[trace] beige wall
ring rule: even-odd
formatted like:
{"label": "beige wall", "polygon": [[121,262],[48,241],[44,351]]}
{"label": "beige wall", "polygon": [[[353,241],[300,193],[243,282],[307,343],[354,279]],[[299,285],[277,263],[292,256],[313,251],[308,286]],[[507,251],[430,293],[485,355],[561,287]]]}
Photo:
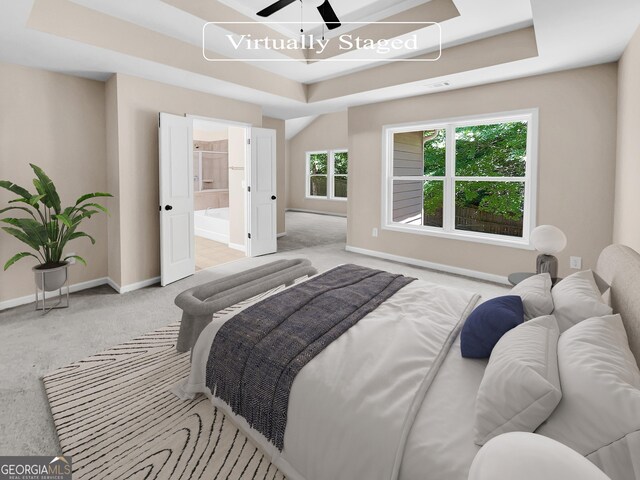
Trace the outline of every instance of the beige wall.
{"label": "beige wall", "polygon": [[277,233],[286,233],[285,222],[285,214],[287,202],[286,179],[286,149],[285,126],[285,121],[268,117],[263,117],[262,124],[263,128],[272,129],[276,130],[276,138],[277,144],[276,148],[277,158],[277,183],[276,187],[277,191]]}
{"label": "beige wall", "polygon": [[[0,64],[0,179],[13,181],[33,192],[33,173],[28,164],[33,163],[43,168],[55,183],[64,205],[69,205],[81,195],[90,192],[106,190],[105,102],[105,85],[99,82],[7,64]],[[92,246],[86,238],[70,242],[65,252],[75,252],[87,260],[89,266],[75,265],[70,270],[70,282],[74,284],[105,277],[107,273],[107,218],[103,214],[87,220],[81,229],[95,237],[97,244]],[[31,267],[36,264],[35,259],[23,259],[6,271],[0,270],[0,302],[34,293],[34,282]],[[0,232],[0,260],[2,264],[16,253],[30,249],[4,232]],[[0,193],[0,208],[15,196],[3,189]]]}
{"label": "beige wall", "polygon": [[[225,120],[248,123],[257,126],[262,124],[262,112],[259,106],[129,76],[117,74],[117,102],[119,149],[119,180],[120,204],[128,207],[121,209],[120,223],[121,253],[119,260],[121,265],[121,276],[119,285],[126,286],[157,277],[160,271],[158,200],[158,111],[181,115],[185,113]],[[113,132],[108,132],[109,138],[113,136]]]}
{"label": "beige wall", "polygon": [[625,244],[640,252],[640,220],[638,213],[640,202],[640,189],[638,185],[640,178],[640,141],[638,135],[640,131],[640,29],[637,30],[619,63],[618,131],[616,187],[614,237],[614,242]]}
{"label": "beige wall", "polygon": [[108,200],[107,204],[110,212],[107,222],[108,234],[108,256],[107,261],[108,267],[107,274],[110,279],[118,285],[121,285],[121,242],[120,215],[120,151],[118,121],[118,90],[117,85],[118,77],[114,75],[106,83],[105,94],[106,138],[106,178],[108,191],[115,197]]}
{"label": "beige wall", "polygon": [[568,275],[568,256],[583,256],[583,268],[593,268],[600,250],[612,241],[616,134],[617,64],[598,66],[431,95],[353,108],[348,111],[350,156],[348,218],[348,245],[503,276],[516,271],[530,271],[535,265],[536,252],[526,250],[382,230],[377,238],[372,238],[372,228],[381,226],[381,134],[384,125],[532,108],[539,108],[539,188],[537,198],[538,224],[555,224],[568,236],[568,246],[559,256],[561,276]]}
{"label": "beige wall", "polygon": [[[313,151],[348,148],[350,134],[347,111],[320,116],[313,122],[288,142],[288,156],[287,161],[288,169],[288,203],[287,208],[323,212],[343,215],[347,213],[347,202],[338,200],[314,199],[306,199],[306,152]],[[349,182],[352,178],[350,167],[349,172]]]}

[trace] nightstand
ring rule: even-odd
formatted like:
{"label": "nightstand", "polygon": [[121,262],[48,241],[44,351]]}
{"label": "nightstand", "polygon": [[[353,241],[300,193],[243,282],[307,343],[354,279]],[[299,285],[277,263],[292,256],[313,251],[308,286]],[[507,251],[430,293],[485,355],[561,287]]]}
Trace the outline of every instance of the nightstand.
{"label": "nightstand", "polygon": [[536,275],[535,273],[527,272],[515,272],[517,273],[513,273],[508,276],[508,281],[514,286],[520,283],[526,279],[531,277],[532,276]]}

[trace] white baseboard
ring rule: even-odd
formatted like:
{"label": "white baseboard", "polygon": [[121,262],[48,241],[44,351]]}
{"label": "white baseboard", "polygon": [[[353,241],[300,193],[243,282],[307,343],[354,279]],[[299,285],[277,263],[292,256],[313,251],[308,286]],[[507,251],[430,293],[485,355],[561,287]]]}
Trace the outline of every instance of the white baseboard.
{"label": "white baseboard", "polygon": [[110,285],[115,291],[121,294],[127,293],[160,283],[160,277],[155,277],[146,280],[123,286],[118,285],[116,282],[109,278],[108,277],[106,283]]}
{"label": "white baseboard", "polygon": [[233,249],[246,253],[246,246],[241,244],[238,244],[230,243],[228,244],[229,248]]}
{"label": "white baseboard", "polygon": [[[246,246],[242,244],[240,244],[228,243],[228,247],[232,249],[240,251],[244,253],[246,253]],[[287,235],[286,232],[281,233],[277,234],[277,238],[279,238],[283,237]]]}
{"label": "white baseboard", "polygon": [[122,293],[120,291],[121,288],[120,285],[119,285],[109,277],[107,277],[107,284],[114,290],[118,293]]}
{"label": "white baseboard", "polygon": [[508,278],[503,276],[457,267],[406,257],[370,250],[360,248],[347,245],[346,248],[347,251],[360,254],[378,258],[421,267],[439,271],[473,278],[500,284],[510,285]]}
{"label": "white baseboard", "polygon": [[[69,290],[72,293],[88,289],[107,284],[109,283],[109,279],[105,277],[96,279],[70,285]],[[25,296],[0,302],[0,311],[26,304],[35,302],[35,293],[30,295]]]}
{"label": "white baseboard", "polygon": [[[97,287],[103,285],[108,285],[119,294],[123,294],[157,284],[160,282],[160,277],[156,277],[124,286],[119,285],[109,277],[104,277],[71,285],[69,288],[71,293],[72,293]],[[35,294],[25,296],[0,302],[0,311],[11,308],[30,303],[35,302]]]}
{"label": "white baseboard", "polygon": [[196,236],[198,236],[214,241],[221,243],[228,244],[229,242],[229,235],[222,234],[202,229],[195,228],[194,232]]}
{"label": "white baseboard", "polygon": [[345,214],[328,212],[324,211],[309,210],[305,209],[292,208],[288,208],[284,211],[290,212],[294,212],[307,213],[322,215],[331,216],[335,216],[345,218],[348,216]]}

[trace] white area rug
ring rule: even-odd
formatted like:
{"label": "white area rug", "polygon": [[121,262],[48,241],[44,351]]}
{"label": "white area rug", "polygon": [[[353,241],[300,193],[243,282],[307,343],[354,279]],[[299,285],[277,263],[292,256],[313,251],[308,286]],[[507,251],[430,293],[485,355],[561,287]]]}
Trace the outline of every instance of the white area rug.
{"label": "white area rug", "polygon": [[178,354],[175,349],[179,325],[175,323],[46,375],[43,380],[63,453],[73,457],[73,479],[232,479],[279,480],[285,478],[256,447],[220,412],[203,395],[191,401],[181,401],[168,391],[171,386],[189,374],[189,353]]}

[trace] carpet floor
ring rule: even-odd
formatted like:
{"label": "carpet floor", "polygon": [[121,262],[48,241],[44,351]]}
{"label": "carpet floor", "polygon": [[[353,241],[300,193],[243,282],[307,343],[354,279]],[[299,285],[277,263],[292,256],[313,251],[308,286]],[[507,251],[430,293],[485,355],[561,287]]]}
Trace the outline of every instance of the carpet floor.
{"label": "carpet floor", "polygon": [[282,480],[284,476],[270,462],[204,395],[189,401],[180,400],[168,391],[176,382],[189,374],[189,353],[177,353],[175,348],[179,327],[178,323],[159,329],[46,375],[43,380],[63,454],[72,456],[73,478],[78,480],[156,479],[176,479]]}
{"label": "carpet floor", "polygon": [[278,239],[278,252],[282,252],[302,249],[317,246],[334,244],[339,243],[346,244],[347,218],[328,215],[313,214],[291,211],[286,213],[286,222],[287,234]]}
{"label": "carpet floor", "polygon": [[[201,271],[190,277],[163,288],[155,286],[120,295],[107,286],[100,287],[72,294],[70,309],[56,310],[44,316],[34,312],[33,305],[25,305],[0,312],[0,450],[0,455],[57,455],[61,450],[41,378],[52,371],[138,337],[144,334],[179,321],[182,312],[174,304],[175,297],[185,289],[282,258],[308,258],[320,272],[343,263],[352,263],[404,274],[432,282],[477,292],[487,299],[509,291],[504,287],[471,279],[351,253],[346,251],[344,240],[335,240],[339,235],[323,236],[328,243],[256,258],[246,258],[210,269]],[[319,226],[324,222],[342,222],[344,233],[347,219],[333,217],[287,212],[287,237],[301,239],[306,237],[305,229]]]}

